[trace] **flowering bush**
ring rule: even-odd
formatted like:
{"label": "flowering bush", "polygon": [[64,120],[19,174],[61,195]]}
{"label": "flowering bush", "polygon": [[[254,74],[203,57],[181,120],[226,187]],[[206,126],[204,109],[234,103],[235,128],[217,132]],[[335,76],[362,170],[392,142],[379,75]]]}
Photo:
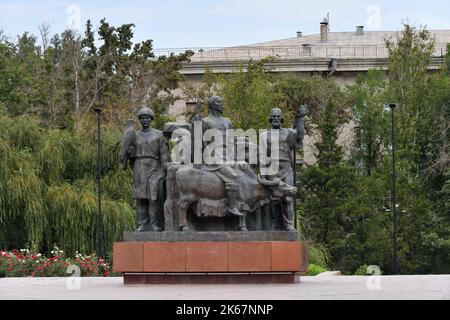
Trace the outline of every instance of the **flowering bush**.
{"label": "flowering bush", "polygon": [[8,251],[0,251],[0,276],[13,277],[60,277],[73,275],[73,272],[68,272],[68,266],[77,266],[80,271],[80,276],[110,276],[110,267],[109,262],[105,261],[100,257],[94,254],[87,256],[77,253],[74,259],[66,258],[63,251],[55,247],[51,252],[52,256],[48,258],[39,253],[32,253],[27,249]]}

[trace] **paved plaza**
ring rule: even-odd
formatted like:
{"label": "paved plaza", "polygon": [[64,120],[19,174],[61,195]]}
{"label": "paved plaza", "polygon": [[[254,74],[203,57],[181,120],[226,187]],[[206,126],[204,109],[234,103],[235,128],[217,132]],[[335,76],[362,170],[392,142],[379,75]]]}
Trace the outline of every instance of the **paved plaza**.
{"label": "paved plaza", "polygon": [[91,278],[0,278],[0,300],[21,299],[81,299],[85,300],[106,299],[127,299],[136,300],[140,299],[207,300],[223,300],[234,299],[247,300],[251,299],[270,300],[276,299],[313,300],[334,300],[338,299],[353,300],[450,300],[450,275],[402,276],[326,276],[302,277],[299,284],[219,285],[124,285],[121,277]]}

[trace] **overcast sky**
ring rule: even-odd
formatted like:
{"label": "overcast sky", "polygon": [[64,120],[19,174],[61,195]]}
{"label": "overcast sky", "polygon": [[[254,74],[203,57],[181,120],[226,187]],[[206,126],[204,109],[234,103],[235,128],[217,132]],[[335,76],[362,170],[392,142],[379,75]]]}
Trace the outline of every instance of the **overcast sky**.
{"label": "overcast sky", "polygon": [[153,39],[155,48],[214,47],[250,44],[260,42],[294,37],[296,31],[301,31],[305,34],[314,34],[319,32],[319,23],[329,11],[331,31],[353,31],[356,25],[365,25],[367,30],[400,30],[402,20],[408,19],[410,23],[417,25],[427,25],[429,29],[450,29],[450,2],[446,0],[329,0],[170,0],[163,1],[125,0],[82,0],[64,1],[0,0],[0,26],[10,37],[28,31],[38,35],[38,25],[44,22],[50,23],[52,33],[59,33],[69,27],[82,30],[86,20],[91,19],[95,27],[104,16],[110,24],[135,23],[135,41]]}

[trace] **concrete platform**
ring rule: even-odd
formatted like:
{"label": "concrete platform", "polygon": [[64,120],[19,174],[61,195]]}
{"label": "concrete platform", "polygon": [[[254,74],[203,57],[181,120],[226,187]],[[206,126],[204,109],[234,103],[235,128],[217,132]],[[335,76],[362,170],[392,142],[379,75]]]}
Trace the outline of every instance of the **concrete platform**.
{"label": "concrete platform", "polygon": [[81,299],[85,300],[110,299],[150,300],[154,299],[191,300],[208,300],[212,299],[235,300],[251,300],[255,299],[266,300],[367,300],[371,299],[376,300],[450,300],[450,275],[429,275],[425,276],[373,276],[369,277],[359,276],[301,277],[301,282],[296,284],[248,284],[236,285],[232,284],[218,285],[123,285],[123,277],[90,278],[0,278],[0,300],[17,299],[47,299],[60,300]]}

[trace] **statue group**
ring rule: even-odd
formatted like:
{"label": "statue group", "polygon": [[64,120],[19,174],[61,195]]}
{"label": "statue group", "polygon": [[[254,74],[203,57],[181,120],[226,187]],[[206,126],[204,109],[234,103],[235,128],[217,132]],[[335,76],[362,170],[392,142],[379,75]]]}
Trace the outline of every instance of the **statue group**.
{"label": "statue group", "polygon": [[[299,107],[294,128],[283,128],[284,119],[281,109],[273,108],[269,117],[270,129],[258,136],[259,145],[254,146],[249,139],[235,138],[231,121],[223,116],[223,99],[218,96],[213,96],[208,99],[209,116],[202,118],[198,112],[191,124],[166,123],[163,131],[152,128],[151,123],[154,118],[154,112],[146,107],[141,108],[137,114],[141,127],[138,131],[130,123],[125,131],[120,154],[120,162],[123,169],[132,168],[132,195],[136,202],[136,210],[138,226],[137,231],[175,231],[278,230],[295,231],[295,214],[294,201],[297,190],[294,185],[295,177],[295,151],[302,147],[304,134],[304,120],[307,110],[305,106]],[[169,153],[168,139],[174,142],[172,157]],[[256,161],[250,162],[250,152],[256,150]],[[244,150],[244,155],[240,155],[236,150]]]}

